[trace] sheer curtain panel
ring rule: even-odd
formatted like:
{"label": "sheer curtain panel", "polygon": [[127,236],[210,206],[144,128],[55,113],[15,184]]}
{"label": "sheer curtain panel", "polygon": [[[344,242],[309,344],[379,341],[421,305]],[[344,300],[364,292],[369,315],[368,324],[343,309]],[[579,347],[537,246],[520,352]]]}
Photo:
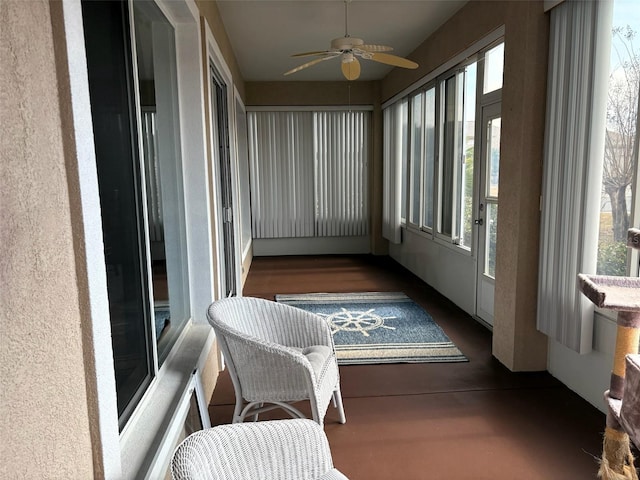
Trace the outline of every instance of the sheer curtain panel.
{"label": "sheer curtain panel", "polygon": [[577,273],[595,273],[596,264],[599,209],[606,114],[606,102],[611,30],[612,3],[608,1],[581,2],[563,2],[551,11],[547,105],[543,178],[537,324],[539,330],[564,345],[580,353],[588,353],[591,349],[593,329],[593,306],[580,292],[577,285]]}

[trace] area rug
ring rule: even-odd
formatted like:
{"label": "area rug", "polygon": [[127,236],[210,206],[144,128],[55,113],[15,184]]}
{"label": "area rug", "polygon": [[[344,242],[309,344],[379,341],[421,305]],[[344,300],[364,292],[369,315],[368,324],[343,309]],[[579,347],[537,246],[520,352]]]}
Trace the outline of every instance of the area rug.
{"label": "area rug", "polygon": [[276,301],[298,307],[327,318],[332,330],[339,365],[359,364],[461,362],[468,361],[465,357],[426,311],[401,292],[367,292],[338,294],[324,293],[276,295]]}

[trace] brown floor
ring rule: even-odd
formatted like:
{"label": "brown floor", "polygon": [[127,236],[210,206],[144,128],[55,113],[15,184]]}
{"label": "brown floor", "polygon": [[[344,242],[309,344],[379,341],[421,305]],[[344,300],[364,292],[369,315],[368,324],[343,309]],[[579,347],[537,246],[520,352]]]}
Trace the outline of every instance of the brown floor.
{"label": "brown floor", "polygon": [[[244,290],[245,295],[272,299],[279,293],[385,291],[403,291],[427,310],[470,361],[463,363],[368,365],[340,366],[341,384],[347,421],[344,425],[338,423],[335,409],[330,405],[325,424],[336,467],[352,480],[399,479],[459,479],[560,480],[596,478],[605,418],[603,414],[546,373],[512,373],[491,356],[491,335],[489,331],[413,275],[386,257],[356,256],[324,256],[320,257],[262,257],[254,259]],[[234,396],[230,380],[225,370],[220,376],[210,407],[212,424],[230,423]]]}

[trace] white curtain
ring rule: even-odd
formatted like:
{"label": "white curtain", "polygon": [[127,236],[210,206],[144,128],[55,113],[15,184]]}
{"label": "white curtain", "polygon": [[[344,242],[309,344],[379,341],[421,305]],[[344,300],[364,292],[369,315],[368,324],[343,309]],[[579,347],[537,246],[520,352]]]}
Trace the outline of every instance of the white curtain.
{"label": "white curtain", "polygon": [[578,290],[577,273],[595,273],[597,256],[598,223],[606,113],[606,102],[611,34],[612,3],[608,1],[566,1],[551,10],[549,65],[543,180],[540,255],[537,318],[537,329],[579,353],[588,353],[591,349],[593,329],[593,306]]}
{"label": "white curtain", "polygon": [[362,236],[368,235],[369,221],[368,192],[368,164],[370,152],[370,111],[286,111],[279,112],[257,111],[248,113],[251,197],[253,238],[276,238]]}
{"label": "white curtain", "polygon": [[402,189],[402,156],[406,146],[403,140],[403,102],[396,102],[383,110],[383,196],[382,219],[382,236],[395,244],[401,243],[401,221]]}

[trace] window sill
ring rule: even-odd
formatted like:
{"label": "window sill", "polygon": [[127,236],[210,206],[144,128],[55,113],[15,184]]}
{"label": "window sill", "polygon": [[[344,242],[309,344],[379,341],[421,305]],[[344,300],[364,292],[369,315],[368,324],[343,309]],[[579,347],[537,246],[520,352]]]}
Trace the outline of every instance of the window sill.
{"label": "window sill", "polygon": [[417,236],[419,236],[451,250],[461,255],[468,257],[472,257],[471,249],[452,243],[449,239],[438,234],[420,229],[412,225],[406,224],[402,224],[400,227]]}
{"label": "window sill", "polygon": [[189,390],[193,370],[197,368],[201,371],[214,342],[214,334],[210,326],[189,324],[184,331],[159,373],[157,378],[147,392],[121,435],[120,444],[122,472],[122,478],[150,478],[152,472],[166,472],[185,420],[179,413]]}

